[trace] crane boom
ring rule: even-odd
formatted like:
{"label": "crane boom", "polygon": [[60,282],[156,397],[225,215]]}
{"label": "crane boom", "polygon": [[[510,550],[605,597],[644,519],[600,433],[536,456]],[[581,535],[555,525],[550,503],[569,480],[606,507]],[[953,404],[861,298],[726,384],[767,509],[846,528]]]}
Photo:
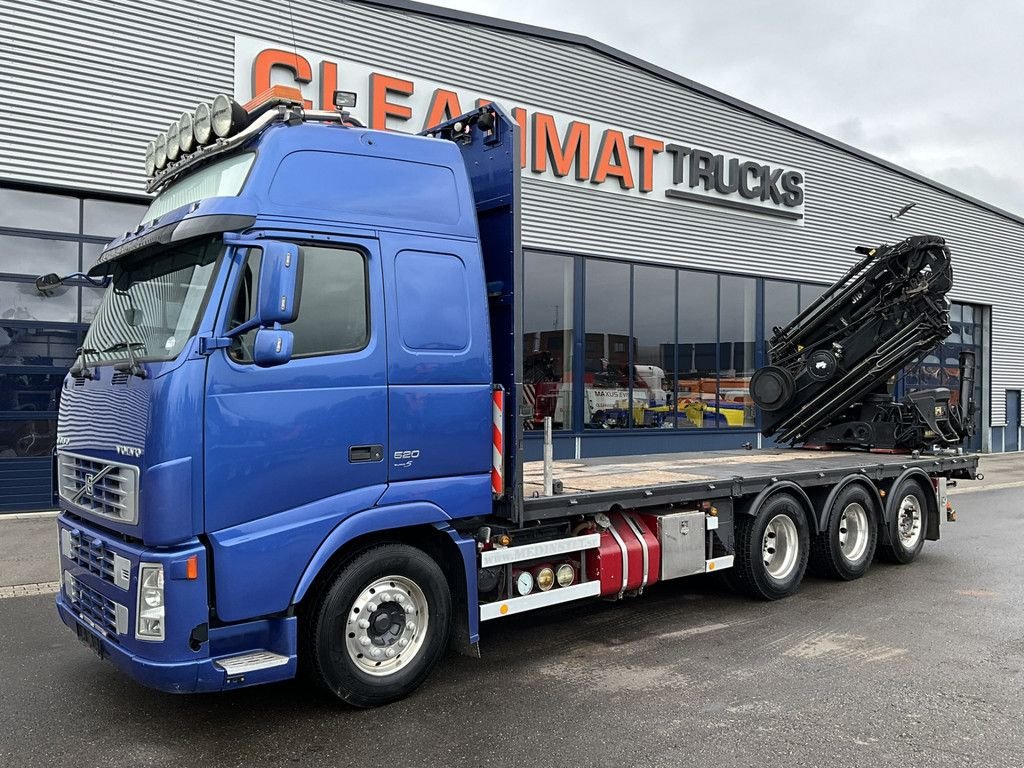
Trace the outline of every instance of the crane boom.
{"label": "crane boom", "polygon": [[840,448],[914,450],[936,445],[947,447],[958,445],[972,430],[973,353],[960,353],[961,385],[959,402],[951,403],[950,389],[940,388],[911,392],[897,402],[889,392],[892,377],[951,334],[947,294],[952,286],[951,253],[942,237],[914,236],[896,244],[854,249],[864,257],[787,326],[774,328],[768,349],[769,364],[755,372],[750,384],[751,397],[763,411],[763,433],[787,443]]}

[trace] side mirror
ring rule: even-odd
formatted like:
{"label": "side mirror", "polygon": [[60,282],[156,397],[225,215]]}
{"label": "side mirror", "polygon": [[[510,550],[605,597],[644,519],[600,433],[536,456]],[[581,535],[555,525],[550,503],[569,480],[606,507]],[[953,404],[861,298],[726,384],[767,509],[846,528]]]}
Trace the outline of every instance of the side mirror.
{"label": "side mirror", "polygon": [[290,331],[261,328],[256,334],[253,349],[253,362],[260,367],[272,367],[286,363],[291,359],[293,347],[293,335]]}
{"label": "side mirror", "polygon": [[273,241],[265,241],[260,244],[262,251],[254,319],[260,327],[266,328],[278,323],[284,325],[292,322],[297,318],[299,301],[298,290],[301,274],[301,250],[297,244]]}
{"label": "side mirror", "polygon": [[37,277],[35,281],[35,288],[41,293],[46,293],[62,285],[63,279],[55,273],[50,273]]}

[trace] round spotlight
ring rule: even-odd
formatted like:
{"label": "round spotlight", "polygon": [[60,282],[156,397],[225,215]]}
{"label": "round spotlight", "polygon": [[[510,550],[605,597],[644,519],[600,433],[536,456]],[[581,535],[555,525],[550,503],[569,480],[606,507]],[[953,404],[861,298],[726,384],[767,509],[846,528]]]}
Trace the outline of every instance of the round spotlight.
{"label": "round spotlight", "polygon": [[248,121],[248,115],[242,107],[229,96],[221,94],[214,99],[211,110],[213,131],[219,138],[226,138],[242,129]]}
{"label": "round spotlight", "polygon": [[180,154],[179,133],[179,125],[177,121],[173,121],[166,131],[166,151],[168,159],[172,161],[177,160]]}
{"label": "round spotlight", "polygon": [[145,171],[147,176],[153,176],[156,169],[156,153],[155,142],[152,141],[147,144],[145,152]]}
{"label": "round spotlight", "polygon": [[185,111],[178,120],[179,131],[178,138],[178,142],[180,150],[183,155],[192,151],[195,147],[195,140],[192,113]]}
{"label": "round spotlight", "polygon": [[568,563],[564,563],[557,568],[556,575],[557,584],[561,587],[566,587],[571,585],[575,578],[575,571],[572,565]]}
{"label": "round spotlight", "polygon": [[167,149],[167,137],[165,133],[160,133],[157,137],[154,143],[154,163],[157,170],[163,169],[167,164],[168,160]]}
{"label": "round spotlight", "polygon": [[212,126],[212,113],[210,104],[206,103],[202,103],[196,109],[193,114],[193,133],[197,144],[201,146],[210,143],[214,138]]}
{"label": "round spotlight", "polygon": [[537,587],[542,591],[548,591],[554,586],[555,580],[555,575],[552,568],[545,566],[537,571],[535,577]]}

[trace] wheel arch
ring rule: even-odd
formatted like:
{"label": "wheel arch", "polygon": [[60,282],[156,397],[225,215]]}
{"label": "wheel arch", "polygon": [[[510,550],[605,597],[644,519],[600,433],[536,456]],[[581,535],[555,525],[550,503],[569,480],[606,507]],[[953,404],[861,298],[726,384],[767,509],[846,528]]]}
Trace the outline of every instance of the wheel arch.
{"label": "wheel arch", "polygon": [[824,498],[820,507],[815,511],[817,523],[816,533],[824,532],[828,524],[828,517],[833,505],[843,491],[853,485],[859,485],[866,491],[874,503],[876,511],[880,518],[883,514],[884,504],[878,488],[869,478],[862,474],[852,474],[845,477],[823,494]]}
{"label": "wheel arch", "polygon": [[892,544],[891,533],[890,529],[896,503],[895,498],[898,494],[892,492],[906,481],[912,479],[916,480],[921,487],[924,496],[927,512],[925,536],[926,540],[938,540],[940,522],[937,498],[933,490],[932,478],[920,467],[911,467],[904,471],[885,488],[885,502],[883,506],[883,519],[884,523],[881,527],[882,540],[887,544]]}
{"label": "wheel arch", "polygon": [[768,501],[771,497],[784,492],[790,492],[795,496],[802,506],[808,525],[812,530],[816,530],[815,509],[807,492],[793,481],[781,480],[763,489],[748,502],[744,498],[736,506],[736,511],[740,514],[755,516],[761,506]]}
{"label": "wheel arch", "polygon": [[475,654],[478,640],[479,613],[476,601],[476,548],[474,540],[464,538],[449,525],[450,517],[438,506],[424,502],[371,508],[343,520],[327,536],[308,563],[293,593],[292,606],[301,609],[311,600],[315,600],[341,567],[362,552],[376,545],[389,542],[403,543],[421,550],[430,556],[444,572],[452,595],[454,616],[453,639],[460,651]]}

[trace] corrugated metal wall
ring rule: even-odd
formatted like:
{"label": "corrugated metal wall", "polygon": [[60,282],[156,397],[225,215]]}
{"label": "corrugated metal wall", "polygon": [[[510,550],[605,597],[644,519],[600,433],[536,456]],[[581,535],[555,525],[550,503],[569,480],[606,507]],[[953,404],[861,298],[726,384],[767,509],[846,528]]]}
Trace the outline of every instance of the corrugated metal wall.
{"label": "corrugated metal wall", "polygon": [[[480,91],[645,133],[684,138],[693,145],[774,162],[806,171],[806,220],[803,226],[755,215],[652,199],[640,199],[527,178],[525,185],[524,242],[529,246],[795,279],[832,281],[853,261],[852,245],[880,243],[923,231],[944,234],[955,251],[956,300],[992,305],[991,423],[1004,424],[1004,390],[1024,387],[1024,225],[818,140],[582,46],[365,4],[319,0],[292,0],[295,45]],[[0,53],[8,96],[0,105],[0,178],[130,192],[142,191],[141,163],[144,143],[185,109],[232,87],[234,34],[266,38],[287,49],[294,43],[288,5],[284,0],[155,1],[151,0],[0,0],[0,25],[5,41]],[[887,214],[912,201],[918,204],[911,215],[895,224]]]}

